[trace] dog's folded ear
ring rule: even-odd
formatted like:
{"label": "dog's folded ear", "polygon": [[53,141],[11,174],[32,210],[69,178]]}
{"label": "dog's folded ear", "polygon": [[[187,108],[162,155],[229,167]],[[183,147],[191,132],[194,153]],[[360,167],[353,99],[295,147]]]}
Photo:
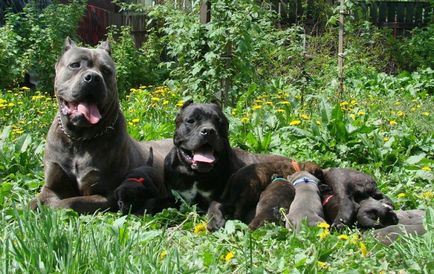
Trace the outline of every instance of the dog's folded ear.
{"label": "dog's folded ear", "polygon": [[68,36],[65,38],[63,52],[65,52],[71,48],[76,47],[76,45],[74,41]]}
{"label": "dog's folded ear", "polygon": [[105,50],[110,56],[111,54],[111,48],[110,44],[108,40],[102,42],[101,43],[98,47],[98,49],[100,49]]}

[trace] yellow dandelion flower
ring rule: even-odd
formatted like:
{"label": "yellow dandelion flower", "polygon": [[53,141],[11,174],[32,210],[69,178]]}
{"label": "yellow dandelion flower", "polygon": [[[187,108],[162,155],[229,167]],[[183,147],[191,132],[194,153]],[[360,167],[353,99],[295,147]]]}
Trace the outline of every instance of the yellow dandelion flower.
{"label": "yellow dandelion flower", "polygon": [[26,91],[30,90],[30,88],[26,86],[24,86],[20,88],[21,90]]}
{"label": "yellow dandelion flower", "polygon": [[255,102],[253,103],[260,104],[264,102],[265,101],[258,99],[257,99],[253,101]]}
{"label": "yellow dandelion flower", "polygon": [[289,101],[283,100],[285,101],[281,101],[278,103],[284,105],[288,105],[291,103]]}
{"label": "yellow dandelion flower", "polygon": [[299,120],[294,120],[289,123],[291,127],[292,126],[296,126],[301,124],[301,121]]}
{"label": "yellow dandelion flower", "polygon": [[160,260],[163,260],[167,255],[168,254],[166,250],[163,250],[160,254],[159,258],[160,256]]}
{"label": "yellow dandelion flower", "polygon": [[7,101],[3,99],[0,99],[0,104],[4,104],[8,102]]}
{"label": "yellow dandelion flower", "polygon": [[274,104],[270,101],[266,101],[265,104],[272,106]]}
{"label": "yellow dandelion flower", "polygon": [[206,232],[206,226],[202,223],[197,224],[194,228],[194,232],[195,234],[199,234],[205,232]]}
{"label": "yellow dandelion flower", "polygon": [[432,170],[430,166],[424,166],[420,168],[422,169],[420,170],[427,171],[431,171]]}
{"label": "yellow dandelion flower", "polygon": [[318,120],[316,120],[316,124],[319,125],[321,125],[321,122]]}
{"label": "yellow dandelion flower", "polygon": [[234,258],[235,254],[234,252],[230,251],[225,255],[224,259],[227,263],[228,262]]}
{"label": "yellow dandelion flower", "polygon": [[345,234],[342,234],[338,236],[338,239],[343,240],[344,240],[344,241],[349,239],[349,236]]}
{"label": "yellow dandelion flower", "polygon": [[422,198],[429,200],[433,199],[434,198],[434,194],[430,191],[426,191],[428,192],[424,192],[421,194]]}
{"label": "yellow dandelion flower", "polygon": [[168,100],[164,100],[162,104],[165,105],[169,104],[169,101]]}
{"label": "yellow dandelion flower", "polygon": [[249,122],[249,118],[247,117],[243,117],[242,119],[241,117],[241,121],[244,125],[245,124]]}
{"label": "yellow dandelion flower", "polygon": [[341,108],[342,107],[345,107],[349,105],[350,104],[346,101],[344,101],[340,103]]}
{"label": "yellow dandelion flower", "polygon": [[142,85],[138,87],[141,89],[146,89],[148,87],[144,85]]}
{"label": "yellow dandelion flower", "polygon": [[184,102],[185,101],[181,100],[177,102],[176,106],[178,107],[182,107],[184,103]]}
{"label": "yellow dandelion flower", "polygon": [[429,112],[422,112],[422,115],[427,116],[431,115],[430,114]]}
{"label": "yellow dandelion flower", "polygon": [[317,227],[321,228],[326,229],[330,228],[330,225],[329,224],[325,222],[320,222],[322,223],[317,224]]}
{"label": "yellow dandelion flower", "polygon": [[258,105],[253,105],[252,108],[252,110],[257,110],[262,108],[262,106]]}
{"label": "yellow dandelion flower", "polygon": [[161,100],[161,99],[157,97],[153,97],[152,96],[151,101],[155,101],[156,102]]}
{"label": "yellow dandelion flower", "polygon": [[367,113],[363,111],[359,111],[357,114],[360,116],[362,116],[366,114]]}
{"label": "yellow dandelion flower", "polygon": [[317,262],[319,267],[324,269],[329,268],[329,264],[326,262],[319,261]]}
{"label": "yellow dandelion flower", "polygon": [[391,126],[397,125],[397,122],[394,120],[390,120],[389,123]]}
{"label": "yellow dandelion flower", "polygon": [[295,99],[300,100],[301,100],[302,96],[301,95],[297,95],[296,94]]}
{"label": "yellow dandelion flower", "polygon": [[384,137],[383,140],[385,142],[389,141],[389,138],[388,137]]}
{"label": "yellow dandelion flower", "polygon": [[354,100],[351,100],[350,104],[353,105],[353,106],[357,104],[357,101],[353,99]]}
{"label": "yellow dandelion flower", "polygon": [[398,111],[397,114],[400,118],[401,117],[405,116],[405,113],[402,111]]}
{"label": "yellow dandelion flower", "polygon": [[285,110],[283,109],[277,109],[276,112],[281,113],[285,113]]}
{"label": "yellow dandelion flower", "polygon": [[329,235],[330,235],[330,231],[327,229],[323,229],[319,235],[319,237],[321,240],[324,239]]}
{"label": "yellow dandelion flower", "polygon": [[398,194],[397,197],[400,198],[404,198],[408,195],[406,193],[402,193],[402,192]]}
{"label": "yellow dandelion flower", "polygon": [[138,118],[133,119],[131,122],[133,123],[131,124],[135,124],[139,123],[140,119]]}
{"label": "yellow dandelion flower", "polygon": [[301,114],[300,117],[301,118],[305,120],[309,120],[311,118],[309,116],[305,114]]}
{"label": "yellow dandelion flower", "polygon": [[359,245],[360,251],[363,257],[366,257],[368,253],[368,251],[365,244],[362,242],[360,242]]}
{"label": "yellow dandelion flower", "polygon": [[8,105],[6,106],[11,107],[15,106],[15,104],[11,102],[12,103],[8,103]]}
{"label": "yellow dandelion flower", "polygon": [[350,238],[350,243],[353,244],[357,244],[360,239],[360,235],[358,234],[352,234]]}
{"label": "yellow dandelion flower", "polygon": [[397,101],[394,103],[396,106],[401,105],[401,102]]}

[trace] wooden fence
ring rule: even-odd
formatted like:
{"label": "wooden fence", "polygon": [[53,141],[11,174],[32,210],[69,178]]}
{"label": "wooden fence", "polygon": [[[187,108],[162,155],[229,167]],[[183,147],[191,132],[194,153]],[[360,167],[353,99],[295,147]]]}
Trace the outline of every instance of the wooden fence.
{"label": "wooden fence", "polygon": [[423,1],[358,1],[358,7],[354,12],[355,17],[358,19],[364,19],[380,27],[388,27],[393,29],[395,35],[403,34],[407,31],[417,27],[423,26],[430,22],[433,11],[433,8],[429,2]]}
{"label": "wooden fence", "polygon": [[[357,19],[367,20],[380,27],[389,27],[393,29],[395,35],[399,35],[416,27],[425,25],[429,22],[433,12],[433,8],[429,2],[425,0],[419,1],[357,1],[354,9],[350,11]],[[124,25],[131,26],[132,32],[134,36],[136,46],[140,47],[146,36],[146,15],[124,12],[120,12],[118,7],[109,0],[89,0],[86,13],[80,25],[78,33],[81,38],[86,42],[93,45],[104,39],[107,33],[107,27],[113,25],[121,26]],[[300,0],[269,0],[270,7],[277,12],[283,24],[289,24],[296,23],[304,11]],[[143,4],[148,6],[163,3],[163,0],[156,1],[150,0],[132,0],[135,2]],[[186,0],[175,1],[179,8],[191,9],[191,1]]]}

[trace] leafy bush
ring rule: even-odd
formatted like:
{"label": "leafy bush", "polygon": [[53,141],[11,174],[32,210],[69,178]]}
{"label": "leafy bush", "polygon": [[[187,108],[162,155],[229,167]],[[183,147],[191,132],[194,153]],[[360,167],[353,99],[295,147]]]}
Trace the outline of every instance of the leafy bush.
{"label": "leafy bush", "polygon": [[132,37],[130,27],[119,27],[113,26],[109,29],[108,36],[112,50],[112,56],[116,64],[118,83],[118,88],[121,94],[126,93],[132,87],[137,87],[143,84],[148,85],[160,83],[167,77],[167,73],[164,67],[159,66],[163,48],[160,41],[153,35],[148,36],[147,40],[140,48],[136,48],[134,41]]}
{"label": "leafy bush", "polygon": [[426,67],[434,68],[434,57],[432,51],[434,47],[434,23],[430,23],[427,27],[417,28],[413,30],[410,37],[403,39],[403,41],[396,46],[399,58],[400,64],[403,68],[412,71],[418,68],[428,68]]}
{"label": "leafy bush", "polygon": [[22,12],[16,14],[10,13],[6,15],[6,25],[0,28],[0,73],[2,76],[0,79],[0,87],[15,87],[23,81],[25,73],[31,71],[37,75],[38,85],[41,89],[48,91],[52,94],[52,85],[54,77],[54,67],[66,36],[75,36],[76,29],[79,21],[84,11],[86,1],[80,0],[75,0],[68,4],[53,4],[41,11],[37,7],[32,1],[28,3]]}

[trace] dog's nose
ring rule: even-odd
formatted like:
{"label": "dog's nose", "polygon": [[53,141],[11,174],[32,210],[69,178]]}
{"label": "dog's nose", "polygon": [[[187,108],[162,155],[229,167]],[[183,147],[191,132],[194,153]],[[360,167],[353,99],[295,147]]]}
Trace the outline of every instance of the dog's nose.
{"label": "dog's nose", "polygon": [[99,81],[99,76],[95,73],[85,73],[83,77],[83,81],[88,84],[93,83],[95,83]]}
{"label": "dog's nose", "polygon": [[200,131],[200,134],[204,136],[208,136],[213,135],[217,132],[216,131],[214,128],[208,127],[204,127],[206,128],[202,128]]}

